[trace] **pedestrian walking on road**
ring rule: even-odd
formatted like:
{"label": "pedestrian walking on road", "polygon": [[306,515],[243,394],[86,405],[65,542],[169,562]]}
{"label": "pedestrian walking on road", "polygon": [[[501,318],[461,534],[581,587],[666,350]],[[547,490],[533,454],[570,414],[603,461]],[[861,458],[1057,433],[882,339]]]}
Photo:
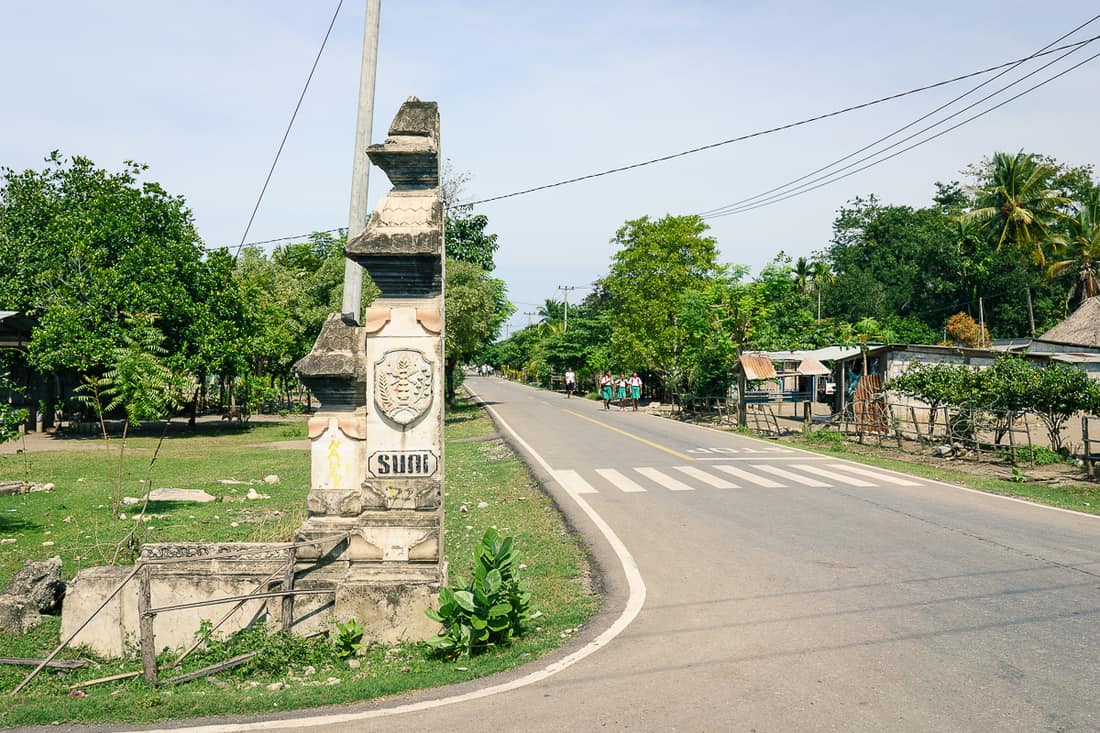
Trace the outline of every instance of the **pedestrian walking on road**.
{"label": "pedestrian walking on road", "polygon": [[625,405],[627,394],[627,379],[625,374],[621,374],[616,381],[616,398],[619,407],[619,411],[623,411]]}
{"label": "pedestrian walking on road", "polygon": [[601,397],[603,401],[605,410],[610,410],[610,405],[613,394],[613,380],[610,372],[608,369],[601,377],[599,382],[600,386]]}
{"label": "pedestrian walking on road", "polygon": [[635,370],[629,380],[630,397],[633,411],[638,411],[638,405],[641,394],[642,381],[637,372]]}
{"label": "pedestrian walking on road", "polygon": [[571,398],[573,393],[575,390],[575,382],[576,378],[573,370],[570,366],[565,373],[565,389],[567,394],[567,398]]}

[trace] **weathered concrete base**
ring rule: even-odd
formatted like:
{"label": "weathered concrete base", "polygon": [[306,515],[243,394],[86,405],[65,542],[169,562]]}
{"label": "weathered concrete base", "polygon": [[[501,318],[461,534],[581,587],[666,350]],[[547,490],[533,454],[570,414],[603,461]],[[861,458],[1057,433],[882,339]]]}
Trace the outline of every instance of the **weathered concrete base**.
{"label": "weathered concrete base", "polygon": [[334,614],[336,620],[342,622],[353,617],[365,627],[364,639],[386,644],[408,641],[421,641],[437,633],[440,625],[430,620],[425,614],[426,609],[436,606],[439,588],[422,584],[346,583],[337,587]]}
{"label": "weathered concrete base", "polygon": [[[362,576],[365,563],[352,563],[341,556],[339,545],[318,561],[295,564],[295,589],[324,589],[330,593],[297,596],[294,601],[292,632],[304,635],[331,628],[333,624],[353,618],[365,626],[364,642],[388,642],[426,639],[439,629],[424,614],[424,610],[436,602],[442,580],[434,563],[430,572],[415,577],[385,563],[368,563],[375,576],[370,582],[349,582],[348,575]],[[148,545],[143,549],[141,560],[177,559],[176,563],[151,565],[150,590],[152,608],[249,595],[262,584],[261,592],[280,590],[288,552],[276,545],[253,543],[183,543]],[[73,640],[72,645],[84,645],[97,654],[110,658],[136,654],[139,642],[138,581],[135,576]],[[95,567],[82,570],[68,587],[63,607],[61,636],[65,639],[87,619],[133,570],[129,567]],[[154,620],[155,649],[189,647],[204,620],[216,622],[233,607],[233,602],[158,613]],[[219,629],[218,634],[229,634],[259,622],[274,630],[282,627],[282,598],[247,600]],[[248,553],[232,558],[209,559],[202,556],[243,551]]]}

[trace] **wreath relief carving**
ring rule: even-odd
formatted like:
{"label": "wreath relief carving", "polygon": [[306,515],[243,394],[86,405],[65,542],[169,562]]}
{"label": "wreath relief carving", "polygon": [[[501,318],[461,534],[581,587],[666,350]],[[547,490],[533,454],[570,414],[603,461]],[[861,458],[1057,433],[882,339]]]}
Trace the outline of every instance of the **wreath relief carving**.
{"label": "wreath relief carving", "polygon": [[431,406],[433,397],[433,366],[419,350],[399,349],[386,352],[375,365],[374,396],[376,406],[390,420],[404,427],[423,417]]}

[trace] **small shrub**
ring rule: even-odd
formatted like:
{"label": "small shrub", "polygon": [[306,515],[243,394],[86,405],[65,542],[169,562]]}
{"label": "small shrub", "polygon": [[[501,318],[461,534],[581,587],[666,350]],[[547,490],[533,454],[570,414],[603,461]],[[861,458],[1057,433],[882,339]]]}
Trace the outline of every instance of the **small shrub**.
{"label": "small shrub", "polygon": [[366,648],[362,641],[366,629],[353,618],[342,624],[336,623],[336,633],[332,638],[337,658],[344,659],[361,654]]}
{"label": "small shrub", "polygon": [[473,578],[468,582],[458,579],[458,585],[441,589],[439,610],[426,609],[428,617],[442,624],[442,632],[426,641],[434,653],[446,659],[456,659],[462,656],[472,656],[487,650],[490,646],[507,644],[513,637],[521,635],[529,618],[530,595],[514,575],[515,557],[513,537],[501,538],[497,531],[489,528],[475,550],[475,569]]}
{"label": "small shrub", "polygon": [[[1051,465],[1059,463],[1072,463],[1073,461],[1062,454],[1044,446],[1034,446],[1029,449],[1027,446],[1016,448],[1017,461],[1034,463],[1034,465],[1039,466]],[[1011,460],[1011,454],[1009,450],[1002,449],[997,452],[1006,460]]]}
{"label": "small shrub", "polygon": [[823,428],[812,432],[805,436],[805,441],[819,446],[826,447],[835,452],[842,452],[846,450],[846,439],[844,435],[838,431],[827,428]]}

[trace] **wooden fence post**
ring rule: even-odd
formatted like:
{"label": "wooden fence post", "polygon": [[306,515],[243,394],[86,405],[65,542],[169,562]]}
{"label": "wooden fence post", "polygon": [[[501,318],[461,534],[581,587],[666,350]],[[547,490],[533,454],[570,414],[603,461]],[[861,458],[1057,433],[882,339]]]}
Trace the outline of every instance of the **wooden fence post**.
{"label": "wooden fence post", "polygon": [[155,615],[149,612],[151,605],[151,569],[150,565],[144,565],[139,572],[138,603],[140,643],[140,648],[144,678],[147,683],[154,686],[158,683],[157,676],[155,638],[154,629]]}

